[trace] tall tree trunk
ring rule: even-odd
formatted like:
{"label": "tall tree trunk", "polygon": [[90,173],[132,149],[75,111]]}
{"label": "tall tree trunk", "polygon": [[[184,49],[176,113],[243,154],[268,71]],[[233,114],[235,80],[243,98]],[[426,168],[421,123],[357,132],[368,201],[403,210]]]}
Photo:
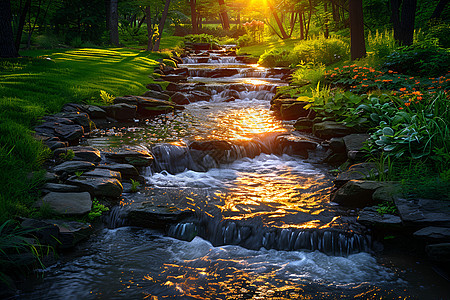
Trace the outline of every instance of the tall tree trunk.
{"label": "tall tree trunk", "polygon": [[147,47],[147,51],[152,51],[153,49],[153,26],[151,16],[151,6],[147,6],[145,10],[146,14],[147,26],[148,42]]}
{"label": "tall tree trunk", "polygon": [[390,0],[393,26],[394,28],[394,38],[398,41],[403,45],[411,45],[413,42],[414,31],[415,15],[417,4],[417,0]]}
{"label": "tall tree trunk", "polygon": [[437,5],[430,18],[430,19],[439,18],[446,5],[448,4],[449,0],[440,0]]}
{"label": "tall tree trunk", "polygon": [[110,21],[109,25],[110,39],[111,44],[116,45],[114,46],[119,46],[119,42],[118,21],[118,0],[111,0],[110,3]]}
{"label": "tall tree trunk", "polygon": [[160,41],[162,36],[165,23],[167,17],[170,4],[170,0],[166,0],[165,3],[164,11],[163,11],[162,15],[158,28],[158,36],[156,40],[155,44],[153,47],[153,51],[159,51]]}
{"label": "tall tree trunk", "polygon": [[364,34],[363,17],[363,13],[362,0],[350,0],[349,5],[350,28],[351,42],[351,59],[353,60],[364,57],[366,55],[366,51]]}
{"label": "tall tree trunk", "polygon": [[324,1],[324,8],[325,16],[324,20],[325,26],[325,30],[324,35],[325,39],[328,39],[329,35],[328,20],[328,10],[327,3],[328,2]]}
{"label": "tall tree trunk", "polygon": [[31,0],[26,0],[25,4],[20,16],[19,21],[18,28],[16,34],[15,44],[15,48],[18,50],[20,49],[20,45],[22,37],[23,30],[26,16],[31,5]]}
{"label": "tall tree trunk", "polygon": [[12,19],[10,0],[0,0],[0,57],[5,58],[18,57],[18,52],[15,47],[11,21]]}
{"label": "tall tree trunk", "polygon": [[300,39],[303,40],[304,38],[304,14],[303,12],[299,12],[299,16],[300,32]]}
{"label": "tall tree trunk", "polygon": [[222,22],[223,28],[223,29],[228,31],[230,29],[229,20],[228,16],[227,11],[224,0],[218,0],[219,6],[219,14]]}
{"label": "tall tree trunk", "polygon": [[190,0],[191,17],[192,27],[192,33],[194,34],[198,34],[198,25],[197,21],[196,4],[196,0]]}
{"label": "tall tree trunk", "polygon": [[289,38],[284,29],[282,22],[281,22],[275,9],[270,1],[270,0],[266,3],[268,3],[269,8],[271,11],[279,28],[281,34],[281,38],[283,39],[287,39]]}

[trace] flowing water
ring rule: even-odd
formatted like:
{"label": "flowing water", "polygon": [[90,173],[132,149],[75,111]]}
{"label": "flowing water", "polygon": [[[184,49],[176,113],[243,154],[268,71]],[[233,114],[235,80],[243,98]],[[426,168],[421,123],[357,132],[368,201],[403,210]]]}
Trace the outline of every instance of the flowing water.
{"label": "flowing water", "polygon": [[[216,53],[199,63],[198,58],[185,58],[185,66],[190,69],[189,87],[199,86],[211,95],[211,100],[192,103],[186,106],[186,110],[139,122],[131,126],[100,131],[88,141],[89,145],[105,149],[126,145],[137,145],[151,149],[155,157],[155,163],[144,171],[147,186],[137,194],[125,194],[121,205],[112,209],[107,228],[103,228],[73,251],[62,256],[59,263],[45,270],[45,279],[36,285],[33,291],[19,296],[26,299],[330,299],[402,299],[406,298],[445,299],[446,293],[442,279],[430,273],[420,274],[421,270],[408,260],[403,264],[391,265],[398,258],[374,256],[371,238],[355,221],[355,212],[341,209],[328,201],[332,182],[325,167],[314,163],[314,152],[307,155],[293,155],[291,149],[279,146],[277,136],[291,133],[291,126],[276,119],[269,110],[276,86],[285,84],[279,76],[257,67],[240,63],[233,57],[222,57]],[[195,213],[182,221],[158,230],[127,226],[127,221],[120,217],[127,204],[144,200],[184,206]],[[201,75],[219,67],[239,70],[236,75],[220,78],[206,78]],[[203,141],[221,141],[205,154],[195,149]],[[224,102],[231,94],[236,100]]]}

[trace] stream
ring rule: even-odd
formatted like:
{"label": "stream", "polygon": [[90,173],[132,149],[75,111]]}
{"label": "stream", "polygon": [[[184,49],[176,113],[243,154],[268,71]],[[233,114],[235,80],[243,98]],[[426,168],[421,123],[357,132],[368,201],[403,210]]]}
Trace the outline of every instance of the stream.
{"label": "stream", "polygon": [[[125,145],[145,147],[155,155],[154,164],[143,171],[147,184],[137,193],[124,194],[120,205],[112,209],[106,225],[73,251],[62,254],[58,263],[46,269],[44,278],[35,283],[33,291],[20,294],[21,299],[325,299],[444,299],[448,296],[444,280],[418,259],[391,252],[376,254],[372,239],[356,221],[356,211],[343,209],[328,200],[333,184],[327,167],[318,163],[312,151],[307,156],[295,155],[289,147],[280,148],[277,139],[280,135],[295,136],[291,123],[278,120],[270,110],[270,102],[277,86],[286,85],[279,74],[254,65],[244,65],[231,56],[222,56],[220,51],[210,53],[207,63],[199,63],[199,57],[186,57],[181,67],[189,67],[189,78],[185,86],[200,87],[211,96],[211,101],[200,101],[189,104],[184,111],[163,115],[122,128],[104,130],[87,140],[85,144],[102,149],[111,149]],[[142,199],[166,202],[170,205],[186,207],[195,213],[181,222],[159,230],[129,226],[119,217],[128,204]],[[199,157],[193,146],[204,147],[203,141],[220,141],[215,147],[225,147],[225,151],[213,149],[210,156]],[[207,71],[220,68],[239,70],[236,75],[217,78],[204,77]],[[224,102],[232,94],[234,101]]]}

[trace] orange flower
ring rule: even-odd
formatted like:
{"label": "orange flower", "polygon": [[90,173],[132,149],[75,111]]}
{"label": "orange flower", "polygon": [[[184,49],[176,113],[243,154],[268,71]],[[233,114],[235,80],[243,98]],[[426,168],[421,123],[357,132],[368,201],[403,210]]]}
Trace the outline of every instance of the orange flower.
{"label": "orange flower", "polygon": [[408,106],[406,107],[410,106],[411,103],[407,102],[406,104],[405,102],[405,106]]}
{"label": "orange flower", "polygon": [[368,85],[362,85],[362,87],[368,87]]}
{"label": "orange flower", "polygon": [[400,110],[403,110],[403,107],[399,107]]}
{"label": "orange flower", "polygon": [[388,73],[393,73],[395,71],[389,70],[388,69]]}
{"label": "orange flower", "polygon": [[406,91],[406,88],[400,88],[400,91]]}

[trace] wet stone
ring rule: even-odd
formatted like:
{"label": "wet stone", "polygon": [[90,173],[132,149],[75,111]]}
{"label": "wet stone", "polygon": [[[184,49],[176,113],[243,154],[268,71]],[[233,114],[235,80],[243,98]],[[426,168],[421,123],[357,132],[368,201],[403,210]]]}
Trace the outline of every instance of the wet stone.
{"label": "wet stone", "polygon": [[66,154],[69,150],[73,151],[74,155],[73,161],[86,161],[90,162],[95,163],[99,162],[101,159],[101,155],[99,150],[95,148],[87,146],[76,146],[74,147],[70,147],[58,149],[54,151],[54,157],[58,157],[62,154]]}
{"label": "wet stone", "polygon": [[426,246],[426,252],[429,258],[435,261],[444,262],[449,262],[450,260],[450,243],[442,243],[438,244],[434,244]]}
{"label": "wet stone", "polygon": [[84,176],[93,177],[98,177],[115,178],[119,180],[120,182],[121,178],[121,173],[119,172],[106,169],[97,168],[92,171],[87,172],[83,173]]}
{"label": "wet stone", "polygon": [[82,176],[78,177],[72,177],[67,180],[67,183],[78,186],[84,190],[88,192],[93,196],[101,197],[114,198],[121,196],[123,189],[121,182],[115,178],[97,177],[89,177]]}
{"label": "wet stone", "polygon": [[117,104],[116,104],[105,107],[107,115],[107,116],[116,120],[130,120],[135,118],[136,117],[137,109],[136,105],[134,105],[123,103],[119,103]]}
{"label": "wet stone", "polygon": [[67,173],[72,174],[78,171],[84,172],[89,171],[95,169],[95,165],[93,163],[84,161],[68,161],[60,164],[54,167],[52,170],[55,173],[63,173],[63,172]]}
{"label": "wet stone", "polygon": [[450,228],[446,227],[442,227],[430,226],[421,229],[415,232],[414,233],[413,235],[418,238],[433,242],[450,242]]}
{"label": "wet stone", "polygon": [[159,92],[163,92],[163,90],[161,86],[162,85],[151,83],[149,84],[147,84],[146,87],[147,89]]}
{"label": "wet stone", "polygon": [[368,179],[375,176],[378,176],[378,171],[375,163],[361,163],[355,164],[350,166],[349,169],[339,174],[334,181],[335,185],[339,187],[343,185],[347,182],[351,180],[361,180]]}
{"label": "wet stone", "polygon": [[127,179],[132,178],[134,179],[139,177],[140,176],[138,170],[133,165],[127,164],[110,164],[106,165],[99,165],[98,168],[102,169],[106,169],[118,172],[120,172],[122,178]]}
{"label": "wet stone", "polygon": [[153,161],[153,157],[151,153],[146,150],[142,149],[125,149],[114,152],[104,152],[106,158],[119,163],[125,163],[130,164],[136,167],[150,166]]}
{"label": "wet stone", "polygon": [[51,192],[38,201],[36,205],[40,207],[45,204],[49,206],[55,213],[63,215],[82,215],[88,213],[91,209],[92,203],[90,194],[86,192],[73,193],[69,193]]}
{"label": "wet stone", "polygon": [[394,200],[400,215],[405,225],[421,227],[426,226],[450,227],[450,202],[437,200],[425,199],[407,199],[399,198]]}
{"label": "wet stone", "polygon": [[377,204],[373,199],[372,196],[377,189],[383,186],[383,183],[375,181],[351,180],[346,183],[333,194],[331,200],[343,206],[354,207],[360,207],[360,208]]}
{"label": "wet stone", "polygon": [[79,192],[81,191],[79,187],[71,185],[54,183],[47,183],[41,187],[43,191],[52,192],[62,192],[60,193],[69,192]]}
{"label": "wet stone", "polygon": [[332,121],[324,121],[326,122],[315,123],[313,126],[313,134],[317,136],[318,137],[325,139],[329,139],[333,137],[342,137],[350,134],[353,133],[353,129],[350,128],[340,123]]}
{"label": "wet stone", "polygon": [[398,216],[390,214],[381,214],[377,212],[377,206],[367,207],[360,211],[357,221],[367,226],[380,227],[385,228],[400,227],[402,224],[401,218]]}
{"label": "wet stone", "polygon": [[141,96],[146,97],[147,97],[159,99],[168,101],[170,98],[171,97],[161,92],[150,90],[148,90]]}

